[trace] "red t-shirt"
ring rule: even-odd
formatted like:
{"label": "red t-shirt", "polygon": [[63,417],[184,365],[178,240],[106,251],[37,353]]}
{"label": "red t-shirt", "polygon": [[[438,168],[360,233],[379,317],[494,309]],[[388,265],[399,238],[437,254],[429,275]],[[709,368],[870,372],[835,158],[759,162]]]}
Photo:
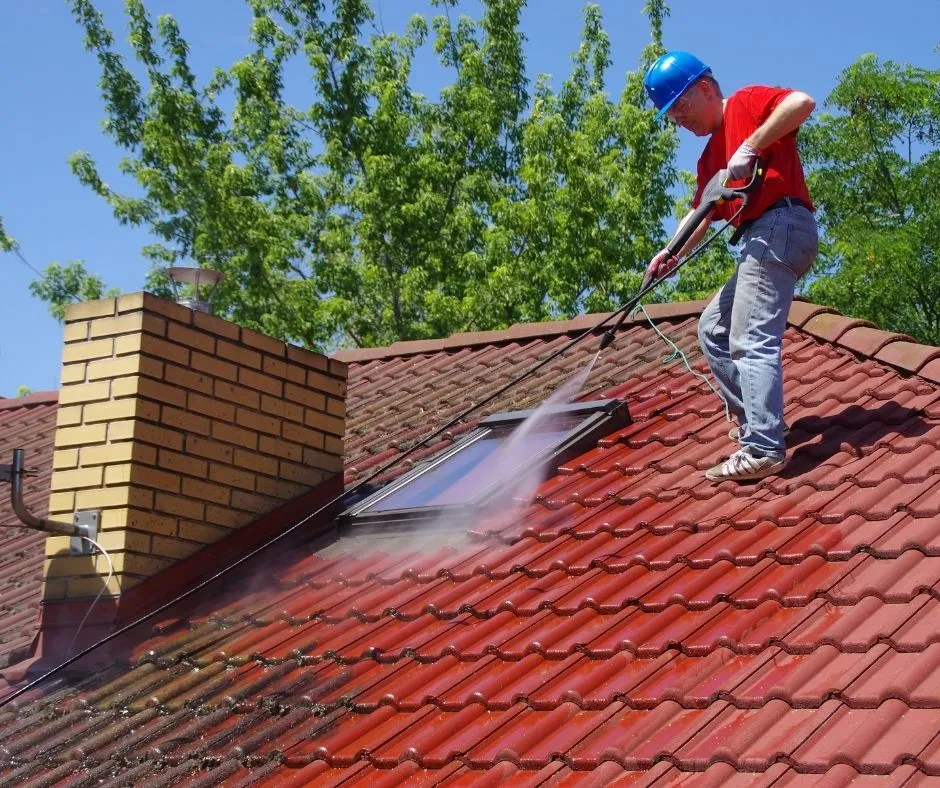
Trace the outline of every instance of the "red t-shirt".
{"label": "red t-shirt", "polygon": [[[783,99],[793,91],[788,89],[759,86],[748,86],[734,93],[726,100],[722,126],[712,134],[698,162],[697,189],[693,202],[693,208],[698,207],[705,186],[716,172],[726,167],[729,160],[738,148],[770,115]],[[805,182],[802,165],[796,146],[796,130],[786,135],[768,147],[761,155],[766,161],[764,182],[757,193],[750,195],[747,208],[734,223],[736,227],[743,221],[759,217],[771,204],[784,197],[799,198],[812,208],[812,202]],[[741,205],[737,200],[730,203],[724,202],[716,206],[713,220],[728,220]]]}

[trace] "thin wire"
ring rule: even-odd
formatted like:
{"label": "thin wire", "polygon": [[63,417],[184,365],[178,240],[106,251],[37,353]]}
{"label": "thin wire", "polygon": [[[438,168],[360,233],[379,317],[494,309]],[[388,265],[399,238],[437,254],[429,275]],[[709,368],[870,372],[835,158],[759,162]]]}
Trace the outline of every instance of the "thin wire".
{"label": "thin wire", "polygon": [[723,404],[725,412],[725,417],[728,422],[732,422],[729,405],[725,397],[711,382],[707,376],[694,370],[685,354],[676,343],[660,330],[646,310],[643,304],[639,304],[633,312],[634,315],[641,310],[656,334],[673,349],[673,353],[663,359],[663,364],[667,364],[678,356],[688,371],[694,376],[702,379]]}
{"label": "thin wire", "polygon": [[473,412],[486,405],[600,329],[617,316],[633,308],[639,300],[635,297],[622,306],[516,377],[489,395],[465,410],[415,444],[410,449],[395,457],[348,490],[341,493],[282,532],[193,587],[87,647],[9,695],[0,701],[0,709],[41,683],[62,671],[86,655],[125,634],[137,626],[159,615],[178,603],[191,597],[235,569],[284,539],[295,531],[353,494],[428,443],[464,419]]}
{"label": "thin wire", "polygon": [[71,651],[83,627],[95,606],[105,591],[107,590],[114,573],[114,569],[112,561],[106,550],[94,540],[84,535],[80,537],[91,544],[103,554],[109,565],[109,574],[104,584],[90,605],[73,636],[68,648]]}
{"label": "thin wire", "polygon": [[14,243],[10,248],[17,258],[21,260],[26,266],[38,276],[42,277],[44,275],[28,261],[22,253],[18,243]]}

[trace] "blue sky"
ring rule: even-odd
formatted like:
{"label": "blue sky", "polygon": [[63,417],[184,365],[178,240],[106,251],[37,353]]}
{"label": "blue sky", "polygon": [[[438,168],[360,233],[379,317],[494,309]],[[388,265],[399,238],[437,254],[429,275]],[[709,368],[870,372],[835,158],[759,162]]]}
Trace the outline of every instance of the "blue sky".
{"label": "blue sky", "polygon": [[[0,138],[0,216],[30,263],[40,270],[52,261],[83,260],[111,286],[128,291],[141,290],[147,266],[139,251],[151,239],[145,230],[118,226],[105,203],[81,186],[68,170],[67,157],[79,148],[93,154],[107,180],[119,187],[118,151],[99,129],[103,113],[97,86],[99,75],[94,58],[82,48],[82,35],[64,0],[0,0],[0,99],[3,109]],[[935,0],[792,0],[786,3],[708,3],[697,0],[672,0],[672,14],[665,26],[666,48],[689,49],[711,65],[726,93],[746,84],[761,83],[791,86],[809,92],[821,104],[835,84],[840,71],[864,53],[935,69],[940,67],[940,3]],[[62,329],[27,288],[35,274],[13,255],[0,255],[4,286],[0,295],[0,396],[12,396],[21,384],[37,391],[57,388]],[[248,10],[243,0],[144,0],[152,13],[175,15],[192,48],[192,65],[200,76],[207,76],[215,65],[227,66],[247,51]],[[570,53],[578,46],[583,0],[530,0],[522,21],[530,76],[545,72],[559,80],[570,72]],[[599,0],[615,58],[607,80],[612,97],[620,93],[625,72],[633,68],[648,35],[642,0]],[[386,30],[401,30],[411,13],[431,13],[429,0],[373,0]],[[429,51],[417,63],[414,88],[432,95],[448,80]],[[125,35],[121,0],[95,0],[122,43]],[[692,170],[702,142],[683,133],[678,165]],[[291,86],[290,100],[305,105],[303,82]],[[479,0],[461,0],[461,10],[476,17]]]}

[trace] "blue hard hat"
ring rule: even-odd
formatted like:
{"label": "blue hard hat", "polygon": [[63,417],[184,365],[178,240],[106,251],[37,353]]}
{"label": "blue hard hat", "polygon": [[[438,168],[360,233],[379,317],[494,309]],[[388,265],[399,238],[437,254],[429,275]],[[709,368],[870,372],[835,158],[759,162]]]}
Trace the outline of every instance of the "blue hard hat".
{"label": "blue hard hat", "polygon": [[644,85],[648,95],[658,110],[657,119],[663,116],[677,99],[684,93],[701,77],[710,72],[710,67],[688,52],[676,50],[660,56],[650,67],[644,79]]}

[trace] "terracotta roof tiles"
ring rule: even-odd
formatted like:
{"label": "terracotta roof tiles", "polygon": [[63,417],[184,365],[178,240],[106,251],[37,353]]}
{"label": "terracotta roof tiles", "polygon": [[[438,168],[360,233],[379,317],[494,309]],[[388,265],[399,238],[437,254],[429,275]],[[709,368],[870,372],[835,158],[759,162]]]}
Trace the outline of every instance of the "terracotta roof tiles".
{"label": "terracotta roof tiles", "polygon": [[[0,713],[0,779],[21,783],[315,785],[581,784],[798,784],[913,784],[940,774],[940,396],[932,377],[932,348],[913,352],[905,339],[800,302],[794,308],[784,350],[790,464],[781,475],[749,485],[707,483],[700,470],[732,449],[722,408],[703,381],[687,372],[641,321],[633,321],[598,361],[581,392],[584,398],[623,397],[634,422],[607,436],[541,484],[533,502],[475,523],[466,539],[442,547],[373,537],[368,546],[294,547],[266,565],[260,576],[238,578],[143,634],[130,663],[84,679],[61,679]],[[562,344],[571,333],[556,324],[543,336],[499,334],[448,350],[415,345],[343,355],[350,364],[347,481],[358,478]],[[596,337],[549,365],[488,410],[516,408],[539,401],[594,356]],[[672,313],[663,326],[702,371],[693,315]]]}

